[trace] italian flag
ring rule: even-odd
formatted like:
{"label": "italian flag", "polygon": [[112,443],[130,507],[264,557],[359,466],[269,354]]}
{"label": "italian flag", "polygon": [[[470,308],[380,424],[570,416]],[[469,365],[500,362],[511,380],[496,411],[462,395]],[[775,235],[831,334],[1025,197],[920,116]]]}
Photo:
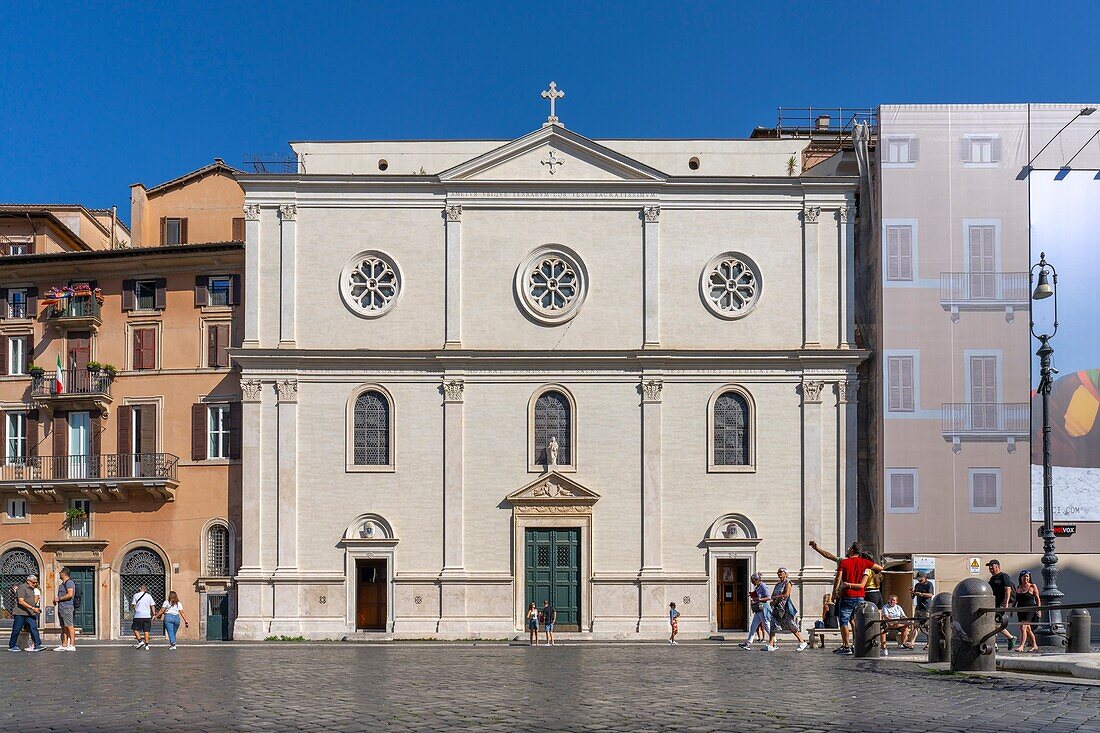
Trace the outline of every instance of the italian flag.
{"label": "italian flag", "polygon": [[56,394],[60,394],[64,393],[64,384],[62,362],[60,352],[57,357],[56,365],[54,389]]}

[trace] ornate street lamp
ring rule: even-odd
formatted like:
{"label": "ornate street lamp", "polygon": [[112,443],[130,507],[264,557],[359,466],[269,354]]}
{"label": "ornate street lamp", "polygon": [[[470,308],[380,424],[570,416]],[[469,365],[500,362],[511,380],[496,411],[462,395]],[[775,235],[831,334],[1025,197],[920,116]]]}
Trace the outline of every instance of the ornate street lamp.
{"label": "ornate street lamp", "polygon": [[[1057,273],[1055,268],[1047,262],[1043,251],[1039,262],[1031,267],[1029,275],[1029,285],[1033,285],[1032,299],[1036,302],[1053,296],[1054,318],[1051,333],[1036,334],[1034,316],[1034,303],[1031,310],[1030,327],[1031,335],[1039,341],[1040,345],[1036,353],[1040,360],[1040,377],[1038,391],[1042,398],[1043,484],[1043,496],[1044,508],[1042,573],[1043,585],[1040,592],[1041,606],[1059,607],[1064,594],[1057,588],[1057,556],[1055,552],[1055,536],[1053,526],[1053,490],[1051,456],[1051,427],[1049,415],[1049,399],[1054,375],[1058,373],[1052,365],[1053,348],[1049,344],[1058,330],[1057,301]],[[1063,629],[1061,609],[1052,608],[1046,612],[1045,624],[1040,629],[1039,640],[1044,645],[1061,646]],[[1038,270],[1038,282],[1036,283],[1036,270]]]}

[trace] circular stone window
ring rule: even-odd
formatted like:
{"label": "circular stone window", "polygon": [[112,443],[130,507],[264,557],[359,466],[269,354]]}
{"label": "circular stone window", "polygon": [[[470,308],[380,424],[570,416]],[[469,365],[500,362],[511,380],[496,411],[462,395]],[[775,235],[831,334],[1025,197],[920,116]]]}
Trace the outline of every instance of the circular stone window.
{"label": "circular stone window", "polygon": [[701,297],[708,308],[717,316],[727,319],[736,319],[747,315],[758,303],[761,291],[761,279],[758,267],[750,258],[738,252],[725,252],[711,259],[703,271],[700,282]]}
{"label": "circular stone window", "polygon": [[381,252],[369,251],[357,254],[348,261],[341,274],[341,294],[347,306],[358,316],[372,318],[382,316],[394,307],[402,291],[402,280],[400,272],[394,260]]}
{"label": "circular stone window", "polygon": [[578,256],[570,249],[561,245],[548,245],[537,249],[527,257],[517,270],[515,278],[515,288],[517,300],[528,314],[538,322],[554,325],[566,322],[576,315],[584,301],[587,291],[587,271]]}

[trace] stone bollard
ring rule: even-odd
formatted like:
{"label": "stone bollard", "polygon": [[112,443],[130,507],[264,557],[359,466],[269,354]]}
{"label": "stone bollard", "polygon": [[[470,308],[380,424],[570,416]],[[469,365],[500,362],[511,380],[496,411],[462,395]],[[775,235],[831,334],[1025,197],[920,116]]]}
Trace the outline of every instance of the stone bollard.
{"label": "stone bollard", "polygon": [[1067,653],[1087,653],[1091,651],[1091,615],[1087,609],[1073,609],[1068,612],[1067,635]]}
{"label": "stone bollard", "polygon": [[[993,613],[977,614],[978,609],[995,607],[994,595],[987,582],[979,578],[967,578],[959,583],[954,590],[951,611],[951,671],[956,672],[996,672],[996,648],[995,641],[991,634],[997,627]],[[991,638],[982,641],[987,635]]]}
{"label": "stone bollard", "polygon": [[935,663],[948,661],[950,657],[951,639],[951,616],[952,594],[948,592],[943,592],[936,595],[931,604],[929,625],[928,658],[928,663]]}
{"label": "stone bollard", "polygon": [[881,649],[878,644],[878,640],[881,629],[881,625],[876,622],[882,617],[879,611],[872,603],[862,602],[856,609],[853,615],[854,625],[853,653],[855,657],[866,658],[877,658],[881,656]]}

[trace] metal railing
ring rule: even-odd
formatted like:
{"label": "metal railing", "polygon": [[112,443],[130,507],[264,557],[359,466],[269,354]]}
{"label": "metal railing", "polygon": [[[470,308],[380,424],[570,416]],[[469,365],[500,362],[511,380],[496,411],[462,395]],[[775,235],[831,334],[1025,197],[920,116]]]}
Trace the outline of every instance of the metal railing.
{"label": "metal railing", "polygon": [[31,391],[31,397],[55,397],[67,395],[100,395],[109,396],[113,377],[110,373],[102,371],[93,372],[87,369],[61,369],[62,384],[59,390],[56,378],[56,372],[47,371],[32,378]]}
{"label": "metal railing", "polygon": [[975,435],[1010,435],[1028,437],[1030,429],[1030,403],[967,402],[963,403],[943,403],[942,408],[942,433],[960,436]]}
{"label": "metal railing", "polygon": [[28,310],[28,304],[26,300],[15,301],[9,300],[8,305],[8,311],[5,317],[12,319],[24,319],[29,317]]}
{"label": "metal railing", "polygon": [[178,457],[168,453],[123,453],[117,454],[57,456],[35,456],[3,460],[0,464],[0,481],[38,481],[116,479],[159,479],[173,481],[177,480]]}
{"label": "metal railing", "polygon": [[1029,303],[1029,290],[1028,273],[1024,272],[993,273],[985,272],[978,273],[968,272],[943,272],[940,276],[940,303]]}
{"label": "metal railing", "polygon": [[99,317],[101,305],[96,297],[89,295],[83,296],[68,296],[59,298],[56,303],[50,305],[47,314],[47,319],[75,318]]}
{"label": "metal railing", "polygon": [[807,137],[830,136],[850,137],[856,122],[868,122],[873,130],[877,125],[877,110],[872,108],[816,107],[806,107],[790,108],[778,107],[777,133],[781,136],[803,136]]}

